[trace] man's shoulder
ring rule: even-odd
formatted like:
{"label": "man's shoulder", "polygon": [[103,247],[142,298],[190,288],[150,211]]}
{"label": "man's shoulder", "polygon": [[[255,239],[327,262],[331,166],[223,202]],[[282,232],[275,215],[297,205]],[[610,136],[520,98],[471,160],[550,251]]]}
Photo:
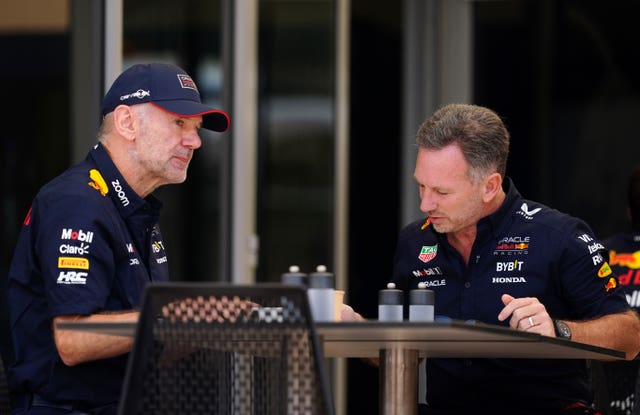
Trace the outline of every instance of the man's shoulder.
{"label": "man's shoulder", "polygon": [[566,232],[570,229],[586,227],[586,223],[581,219],[541,203],[525,199],[521,199],[512,207],[512,214],[520,224],[531,224],[537,228],[546,229],[552,232]]}
{"label": "man's shoulder", "polygon": [[526,236],[530,244],[535,245],[538,252],[544,252],[548,257],[570,253],[578,257],[591,257],[596,265],[601,262],[604,251],[604,246],[599,240],[587,222],[575,216],[533,201],[523,200],[518,205],[514,205],[513,210],[514,219],[511,223],[508,232],[513,236]]}
{"label": "man's shoulder", "polygon": [[105,181],[97,169],[89,163],[83,162],[71,167],[42,186],[37,195],[38,198],[46,200],[52,199],[55,200],[64,199],[65,197],[80,198],[86,199],[88,204],[92,201],[100,201],[109,192]]}
{"label": "man's shoulder", "polygon": [[32,207],[34,214],[42,218],[46,217],[50,220],[73,216],[88,218],[97,218],[115,215],[113,202],[108,195],[108,188],[106,183],[91,164],[83,162],[70,168],[41,187],[34,199]]}

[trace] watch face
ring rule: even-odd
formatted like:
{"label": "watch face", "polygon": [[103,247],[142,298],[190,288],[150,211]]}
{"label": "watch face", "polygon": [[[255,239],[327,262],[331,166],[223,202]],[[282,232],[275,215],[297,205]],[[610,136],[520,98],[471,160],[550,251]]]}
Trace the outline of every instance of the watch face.
{"label": "watch face", "polygon": [[570,329],[564,322],[560,321],[555,321],[556,331],[556,335],[563,338],[567,339],[571,339],[571,331]]}

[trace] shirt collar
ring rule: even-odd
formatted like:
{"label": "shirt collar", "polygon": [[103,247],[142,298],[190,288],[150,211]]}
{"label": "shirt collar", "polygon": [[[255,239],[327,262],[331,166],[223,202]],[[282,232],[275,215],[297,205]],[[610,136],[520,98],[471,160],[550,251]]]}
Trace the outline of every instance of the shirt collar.
{"label": "shirt collar", "polygon": [[87,158],[93,161],[104,180],[108,188],[108,194],[124,218],[131,215],[139,209],[147,210],[151,209],[156,211],[160,210],[162,206],[161,202],[152,195],[150,195],[143,199],[132,189],[115,165],[104,147],[101,143],[97,143],[89,153]]}
{"label": "shirt collar", "polygon": [[481,233],[483,235],[487,232],[494,235],[500,232],[501,227],[508,226],[504,219],[512,212],[514,205],[523,198],[509,177],[505,177],[503,181],[503,189],[505,193],[505,199],[499,208],[491,214],[480,219],[477,225],[477,233],[476,240]]}

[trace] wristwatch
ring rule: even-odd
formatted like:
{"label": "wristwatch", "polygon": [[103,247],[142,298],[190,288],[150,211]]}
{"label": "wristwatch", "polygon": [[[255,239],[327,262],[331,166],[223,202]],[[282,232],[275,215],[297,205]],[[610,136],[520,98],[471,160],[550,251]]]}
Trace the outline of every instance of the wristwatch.
{"label": "wristwatch", "polygon": [[564,322],[560,320],[554,320],[555,331],[556,337],[563,338],[569,340],[571,339],[572,335],[572,333],[570,327]]}

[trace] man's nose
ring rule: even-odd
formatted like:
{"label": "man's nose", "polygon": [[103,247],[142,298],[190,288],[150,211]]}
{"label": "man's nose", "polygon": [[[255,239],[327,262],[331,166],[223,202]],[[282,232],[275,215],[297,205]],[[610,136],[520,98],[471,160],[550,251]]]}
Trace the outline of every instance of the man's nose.
{"label": "man's nose", "polygon": [[431,211],[435,210],[436,206],[436,204],[433,197],[433,192],[428,190],[429,189],[425,189],[420,196],[421,197],[420,206],[420,210],[425,213]]}
{"label": "man's nose", "polygon": [[184,145],[189,148],[194,150],[202,146],[202,141],[199,135],[197,129],[186,134],[184,138],[183,139],[183,145]]}

